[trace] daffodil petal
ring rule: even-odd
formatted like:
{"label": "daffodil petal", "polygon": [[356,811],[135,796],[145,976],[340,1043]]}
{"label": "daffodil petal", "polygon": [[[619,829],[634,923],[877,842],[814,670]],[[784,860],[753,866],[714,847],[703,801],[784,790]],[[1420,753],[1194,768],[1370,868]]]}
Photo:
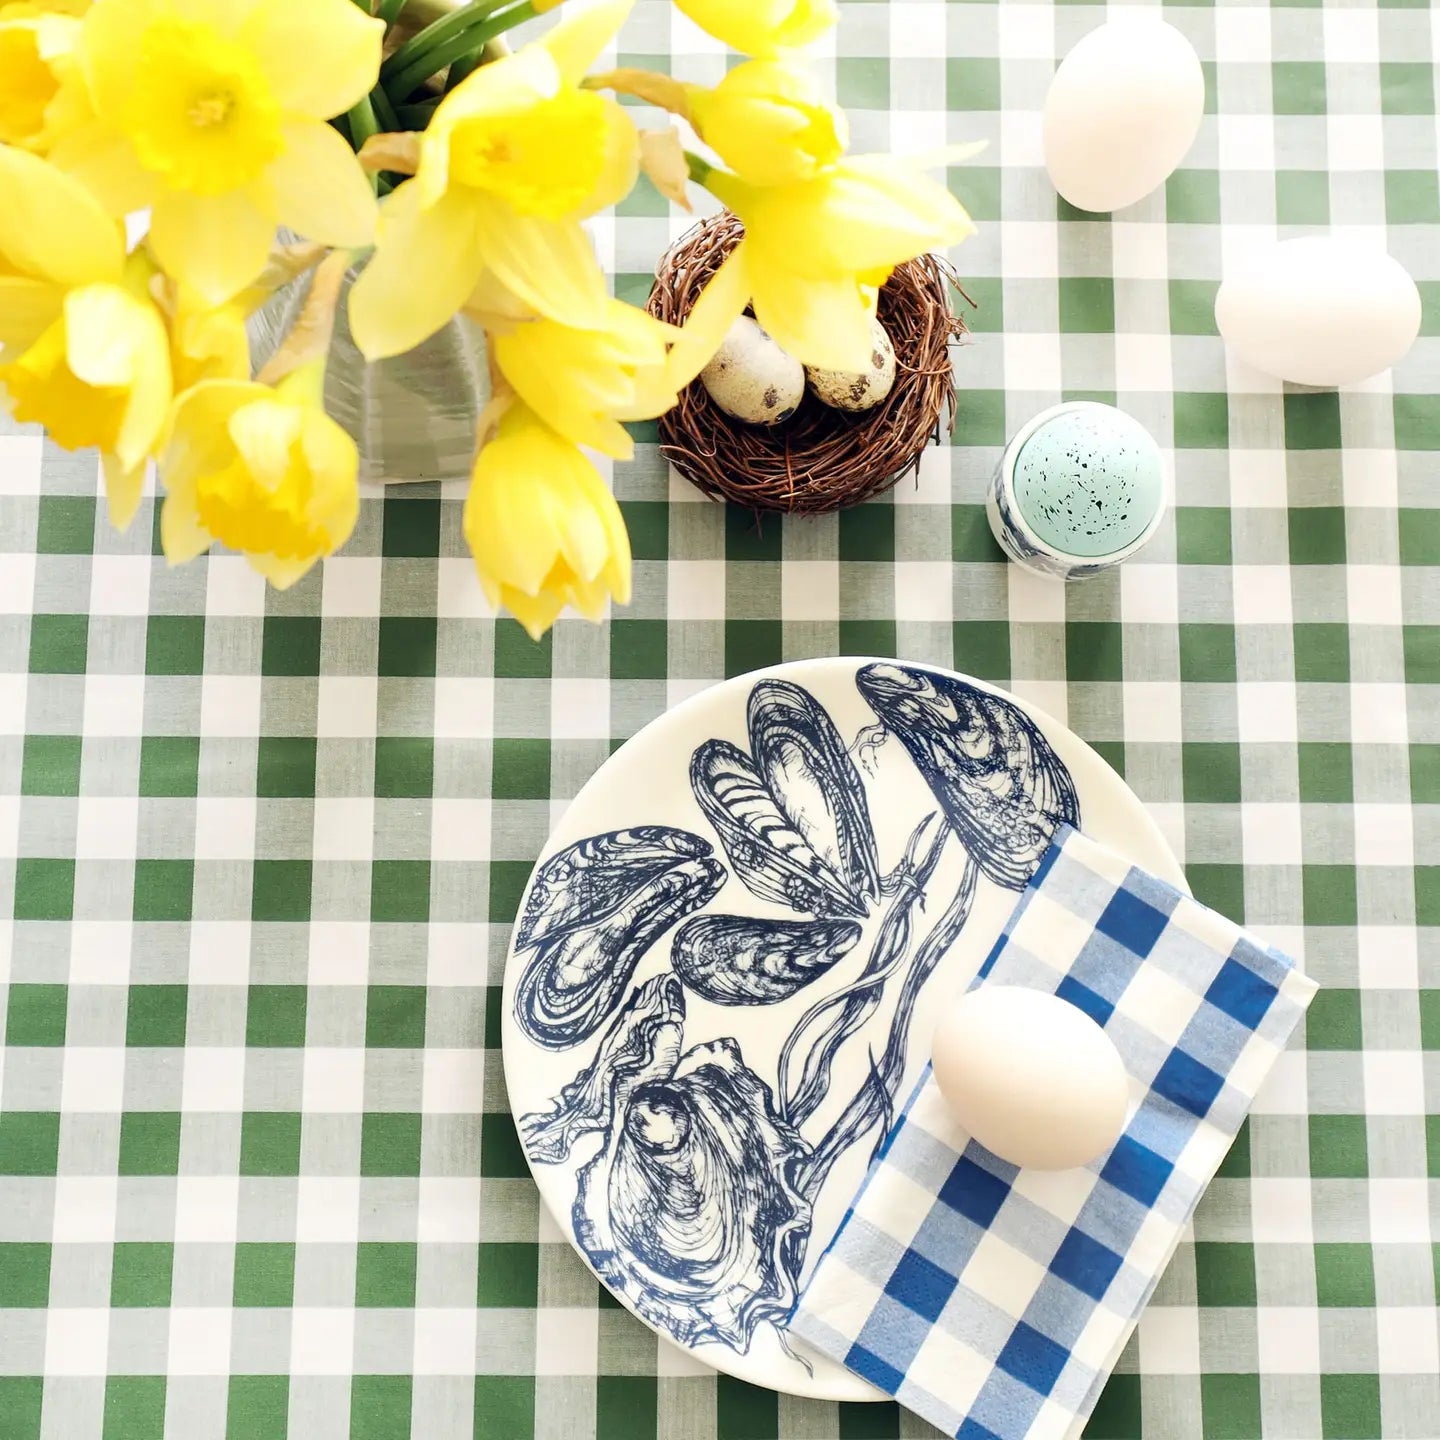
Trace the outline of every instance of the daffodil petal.
{"label": "daffodil petal", "polygon": [[731,48],[750,55],[768,57],[783,49],[801,47],[819,38],[836,22],[835,0],[676,0],[677,7],[699,26]]}
{"label": "daffodil petal", "polygon": [[173,566],[187,563],[208,550],[213,543],[213,538],[200,523],[194,509],[193,492],[188,495],[171,493],[166,495],[161,506],[160,521],[160,534],[162,549],[168,564]]}
{"label": "daffodil petal", "polygon": [[145,31],[151,22],[172,12],[173,6],[163,0],[99,0],[87,12],[78,52],[91,96],[97,112],[103,119],[113,120],[123,112],[131,96],[130,82],[140,61]]}
{"label": "daffodil petal", "polygon": [[205,300],[214,305],[222,304],[257,277],[266,264],[274,237],[275,223],[244,190],[210,197],[170,191],[158,196],[152,215],[150,241],[158,261],[169,274],[198,291]]}
{"label": "daffodil petal", "polygon": [[640,144],[637,130],[625,109],[606,96],[604,112],[605,129],[602,166],[594,188],[584,209],[584,215],[592,215],[616,203],[631,191],[638,175],[640,162]]}
{"label": "daffodil petal", "polygon": [[78,287],[67,295],[64,306],[68,367],[77,378],[90,386],[124,388],[128,395],[114,450],[126,471],[139,467],[159,440],[171,402],[171,373],[168,336],[154,306],[111,284]]}
{"label": "daffodil petal", "polygon": [[285,474],[290,462],[290,449],[301,434],[302,414],[299,407],[268,397],[239,407],[230,417],[228,427],[231,439],[252,474],[262,479],[278,484]]}
{"label": "daffodil petal", "polygon": [[441,329],[466,301],[482,269],[476,209],[460,197],[448,196],[429,210],[419,210],[419,193],[412,181],[399,188],[383,208],[379,245],[350,292],[349,317],[352,335],[363,354],[372,360],[405,352]]}
{"label": "daffodil petal", "polygon": [[961,204],[941,182],[890,157],[874,155],[849,158],[837,165],[824,208],[824,234],[815,236],[815,257],[823,265],[833,256],[846,270],[857,271],[898,264],[930,249],[952,246],[974,233],[975,226]]}
{"label": "daffodil petal", "polygon": [[34,343],[61,313],[65,293],[63,288],[49,282],[0,274],[0,345],[9,360]]}
{"label": "daffodil petal", "polygon": [[522,626],[533,641],[539,642],[559,617],[564,608],[565,600],[545,593],[534,596],[527,595],[512,586],[499,587],[498,595],[491,602],[507,609]]}
{"label": "daffodil petal", "polygon": [[470,202],[476,215],[477,237],[482,260],[504,286],[538,312],[581,328],[602,325],[608,292],[588,237],[578,221],[554,221],[516,214],[501,202],[484,199]]}
{"label": "daffodil petal", "polygon": [[581,488],[593,506],[605,538],[605,563],[582,574],[588,582],[602,576],[618,604],[626,604],[630,600],[632,563],[629,537],[621,511],[613,493],[598,473],[587,463],[587,474],[580,478]]}
{"label": "daffodil petal", "polygon": [[333,488],[324,497],[317,495],[313,509],[319,511],[324,500],[324,514],[309,517],[316,522],[322,521],[333,549],[338,548],[349,539],[357,519],[359,506],[358,475],[359,457],[355,441],[329,416],[319,409],[307,409],[304,414],[301,435],[302,448],[312,473],[318,476],[331,477],[343,475],[347,477],[337,498]]}
{"label": "daffodil petal", "polygon": [[546,357],[536,348],[515,342],[516,337],[495,337],[493,343],[497,362],[506,378],[526,404],[549,426],[568,439],[619,459],[633,458],[633,442],[625,429],[602,412],[610,407],[597,402],[574,384],[575,372],[559,372],[547,364]]}
{"label": "daffodil petal", "polygon": [[624,24],[633,6],[633,0],[601,0],[594,4],[567,10],[560,22],[536,42],[553,56],[566,83],[578,84]]}
{"label": "daffodil petal", "polygon": [[[213,26],[228,37],[237,34],[256,8],[258,0],[183,0],[183,7],[187,17],[193,21]],[[314,0],[306,0],[302,8],[310,6]]]}
{"label": "daffodil petal", "polygon": [[21,274],[69,286],[119,279],[125,256],[123,236],[117,224],[79,181],[30,153],[0,145],[0,257]]}
{"label": "daffodil petal", "polygon": [[239,29],[241,38],[252,48],[279,103],[287,113],[323,120],[348,110],[376,85],[385,29],[383,21],[371,18],[349,0],[259,0]]}
{"label": "daffodil petal", "polygon": [[574,467],[588,465],[580,451],[541,423],[527,407],[515,404],[505,413],[495,437],[480,450],[462,520],[464,532],[480,569],[501,585],[510,585],[531,596],[540,594],[566,541],[565,531],[571,520]]}
{"label": "daffodil petal", "polygon": [[86,189],[107,213],[113,216],[123,216],[148,207],[153,201],[156,191],[156,178],[142,167],[132,145],[121,133],[93,122],[78,129],[58,142],[48,156],[52,165],[70,175]]}
{"label": "daffodil petal", "polygon": [[133,520],[142,499],[145,474],[145,459],[132,466],[125,465],[117,455],[105,452],[101,456],[101,465],[106,497],[108,515],[113,526],[117,531],[123,533]]}
{"label": "daffodil petal", "polygon": [[181,496],[192,492],[198,477],[220,470],[233,455],[235,449],[228,427],[231,415],[242,406],[267,397],[270,393],[266,387],[250,381],[214,380],[200,383],[178,397],[171,413],[160,461],[160,478],[167,491]]}
{"label": "daffodil petal", "polygon": [[742,314],[750,299],[750,287],[746,264],[747,240],[742,240],[713,276],[691,310],[666,362],[665,381],[676,393],[693,380],[715,354],[734,320]]}
{"label": "daffodil petal", "polygon": [[246,552],[247,563],[277,590],[285,590],[291,587],[314,567],[320,558],[318,555],[295,559],[285,558],[258,552]]}
{"label": "daffodil petal", "polygon": [[678,392],[671,382],[665,363],[637,368],[634,376],[635,382],[634,394],[629,402],[615,408],[612,413],[617,421],[635,421],[658,417],[672,408],[678,402]]}
{"label": "daffodil petal", "polygon": [[533,319],[535,312],[499,282],[491,271],[483,270],[466,302],[465,309],[489,329],[491,325],[510,326]]}
{"label": "daffodil petal", "polygon": [[810,277],[795,277],[780,271],[757,271],[752,277],[753,304],[758,322],[783,349],[807,366],[862,374],[869,366],[872,349],[871,317],[874,312],[853,276],[827,280]]}
{"label": "daffodil petal", "polygon": [[378,211],[374,192],[348,144],[333,127],[319,121],[289,121],[283,128],[286,149],[265,172],[274,192],[279,222],[308,239],[340,248],[358,248],[374,243]]}

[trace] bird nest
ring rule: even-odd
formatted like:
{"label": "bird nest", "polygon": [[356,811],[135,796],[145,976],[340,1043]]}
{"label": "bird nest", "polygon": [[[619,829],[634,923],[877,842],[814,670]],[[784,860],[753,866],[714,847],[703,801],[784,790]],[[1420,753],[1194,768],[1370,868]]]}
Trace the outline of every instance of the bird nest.
{"label": "bird nest", "polygon": [[[953,430],[955,387],[948,347],[966,330],[950,302],[950,285],[970,303],[948,263],[929,254],[898,266],[878,294],[878,316],[892,340],[898,366],[890,395],[869,410],[852,414],[823,404],[808,389],[793,417],[770,427],[736,421],[717,406],[698,379],[681,392],[677,404],[658,421],[661,454],[704,493],[755,509],[817,514],[848,507],[884,492],[917,467],[928,443]],[[732,213],[722,212],[693,226],[662,258],[647,308],[653,316],[682,325],[702,290],[743,235],[743,224]]]}

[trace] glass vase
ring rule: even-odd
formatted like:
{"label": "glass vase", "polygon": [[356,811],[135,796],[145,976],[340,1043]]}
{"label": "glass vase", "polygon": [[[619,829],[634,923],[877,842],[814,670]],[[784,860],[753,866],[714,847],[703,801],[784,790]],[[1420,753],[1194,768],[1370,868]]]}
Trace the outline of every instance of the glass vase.
{"label": "glass vase", "polygon": [[[325,408],[355,440],[360,454],[360,480],[383,482],[431,481],[467,478],[471,469],[477,420],[491,393],[482,330],[463,316],[456,316],[436,334],[404,355],[368,363],[354,344],[348,324],[348,298],[359,269],[352,269],[345,279],[326,373]],[[257,374],[285,338],[301,309],[312,278],[307,274],[280,290],[249,322],[252,364]]]}

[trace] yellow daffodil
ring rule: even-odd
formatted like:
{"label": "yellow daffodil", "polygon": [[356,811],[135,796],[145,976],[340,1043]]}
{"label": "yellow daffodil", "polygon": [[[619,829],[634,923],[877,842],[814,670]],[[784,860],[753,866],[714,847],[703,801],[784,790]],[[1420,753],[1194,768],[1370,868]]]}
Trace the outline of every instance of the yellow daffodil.
{"label": "yellow daffodil", "polygon": [[[896,265],[930,250],[953,245],[974,231],[968,214],[945,187],[892,156],[876,155],[844,158],[813,179],[785,186],[757,186],[721,170],[707,172],[703,182],[745,222],[745,236],[705,288],[668,359],[669,380],[678,388],[690,382],[711,357],[735,317],[752,301],[756,319],[784,349],[808,366],[851,372],[865,371],[872,351],[870,325],[878,291]],[[934,158],[937,164],[964,158],[976,147],[958,147]]]}
{"label": "yellow daffodil", "polygon": [[465,307],[486,328],[490,355],[510,385],[541,421],[568,440],[623,460],[633,457],[633,442],[619,421],[648,418],[664,413],[676,402],[675,392],[664,385],[667,344],[678,332],[670,326],[619,300],[606,300],[602,324],[588,330],[573,327],[523,309],[487,276]]}
{"label": "yellow daffodil", "polygon": [[352,439],[322,410],[323,362],[317,361],[291,373],[274,386],[230,380],[206,380],[178,398],[160,464],[165,493],[161,517],[161,540],[168,562],[185,563],[218,541],[246,554],[249,564],[278,588],[287,588],[348,539],[358,514],[358,452]]}
{"label": "yellow daffodil", "polygon": [[42,152],[87,120],[90,108],[74,53],[81,22],[72,16],[17,6],[0,9],[0,142]]}
{"label": "yellow daffodil", "polygon": [[577,87],[585,72],[623,23],[633,0],[604,0],[566,17],[540,40],[477,70],[444,98],[419,141],[416,178],[400,186],[383,209],[377,251],[354,288],[350,308],[351,329],[362,351],[371,359],[401,353],[435,332],[461,308],[485,269],[534,310],[571,324],[590,325],[603,321],[606,288],[579,221],[626,195],[637,175],[638,143],[631,120],[614,100]]}
{"label": "yellow daffodil", "polygon": [[747,55],[769,57],[782,50],[807,45],[819,38],[835,24],[836,16],[834,0],[676,0],[677,8],[701,28],[733,49]]}
{"label": "yellow daffodil", "polygon": [[204,380],[219,379],[246,380],[250,379],[251,361],[245,323],[247,309],[238,299],[219,306],[211,306],[189,287],[178,287],[170,319],[171,356],[175,390],[178,395]]}
{"label": "yellow daffodil", "polygon": [[72,449],[96,445],[101,451],[112,520],[120,529],[129,523],[139,503],[145,459],[159,435],[171,397],[171,376],[164,322],[146,292],[150,268],[140,256],[126,263],[123,232],[81,185],[32,154],[0,145],[0,385],[17,419],[44,424],[57,444]]}
{"label": "yellow daffodil", "polygon": [[364,246],[374,238],[375,196],[347,143],[325,120],[355,104],[376,84],[384,25],[344,0],[97,0],[83,20],[79,53],[97,118],[53,149],[53,160],[84,180],[115,215],[152,205],[150,244],[165,271],[219,305],[252,280],[266,263],[277,222],[315,240],[342,247]]}
{"label": "yellow daffodil", "polygon": [[607,599],[627,604],[631,585],[631,551],[623,519],[613,495],[579,449],[542,423],[526,405],[516,403],[506,411],[493,438],[480,448],[464,510],[463,526],[487,599],[513,613],[534,639],[539,639],[569,603],[593,620],[601,619]]}
{"label": "yellow daffodil", "polygon": [[159,312],[143,293],[143,281],[128,287],[106,283],[79,286],[66,292],[61,314],[30,347],[9,363],[0,364],[0,388],[8,393],[16,420],[41,423],[56,443],[67,449],[100,448],[111,521],[122,530],[129,524],[140,502],[145,462],[162,431],[172,392],[167,335]]}
{"label": "yellow daffodil", "polygon": [[815,79],[800,66],[781,60],[755,59],[734,67],[714,89],[686,86],[688,115],[698,134],[740,177],[753,184],[782,184],[809,179],[841,158],[847,142],[847,127],[843,114],[822,102]]}
{"label": "yellow daffodil", "polygon": [[124,232],[81,184],[31,153],[0,144],[0,346],[7,361],[36,341],[61,315],[66,289],[99,282],[119,283],[125,267]]}

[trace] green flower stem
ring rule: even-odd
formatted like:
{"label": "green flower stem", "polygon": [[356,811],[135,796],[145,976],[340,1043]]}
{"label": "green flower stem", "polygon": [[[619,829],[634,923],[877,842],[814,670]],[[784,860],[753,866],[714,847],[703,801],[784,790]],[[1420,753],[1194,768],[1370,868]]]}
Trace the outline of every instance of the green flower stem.
{"label": "green flower stem", "polygon": [[484,45],[505,31],[539,13],[533,0],[524,0],[498,12],[488,13],[445,43],[427,51],[407,68],[396,73],[392,79],[382,81],[389,97],[397,104],[402,103],[426,80],[461,58],[478,53]]}
{"label": "green flower stem", "polygon": [[453,62],[450,66],[446,81],[446,92],[451,91],[465,79],[479,66],[481,59],[479,52],[475,52],[468,55],[462,56]]}
{"label": "green flower stem", "polygon": [[402,128],[396,112],[383,88],[377,84],[369,96],[379,128],[386,132],[395,132]]}
{"label": "green flower stem", "polygon": [[[380,77],[389,89],[391,80],[414,67],[432,51],[450,42],[484,20],[505,4],[507,0],[470,0],[472,1],[425,27],[399,47],[381,66]],[[443,66],[435,64],[426,74],[432,74]]]}
{"label": "green flower stem", "polygon": [[436,96],[417,103],[398,106],[395,111],[398,127],[403,130],[412,131],[425,130],[438,107],[441,97]]}
{"label": "green flower stem", "polygon": [[381,0],[375,14],[383,20],[388,28],[393,25],[405,7],[407,0]]}
{"label": "green flower stem", "polygon": [[701,186],[706,186],[709,178],[715,167],[695,153],[687,150],[685,154],[690,179]]}
{"label": "green flower stem", "polygon": [[[358,153],[368,138],[380,130],[370,95],[366,95],[347,112],[349,138],[353,149]],[[375,176],[370,176],[372,188],[376,186]]]}

